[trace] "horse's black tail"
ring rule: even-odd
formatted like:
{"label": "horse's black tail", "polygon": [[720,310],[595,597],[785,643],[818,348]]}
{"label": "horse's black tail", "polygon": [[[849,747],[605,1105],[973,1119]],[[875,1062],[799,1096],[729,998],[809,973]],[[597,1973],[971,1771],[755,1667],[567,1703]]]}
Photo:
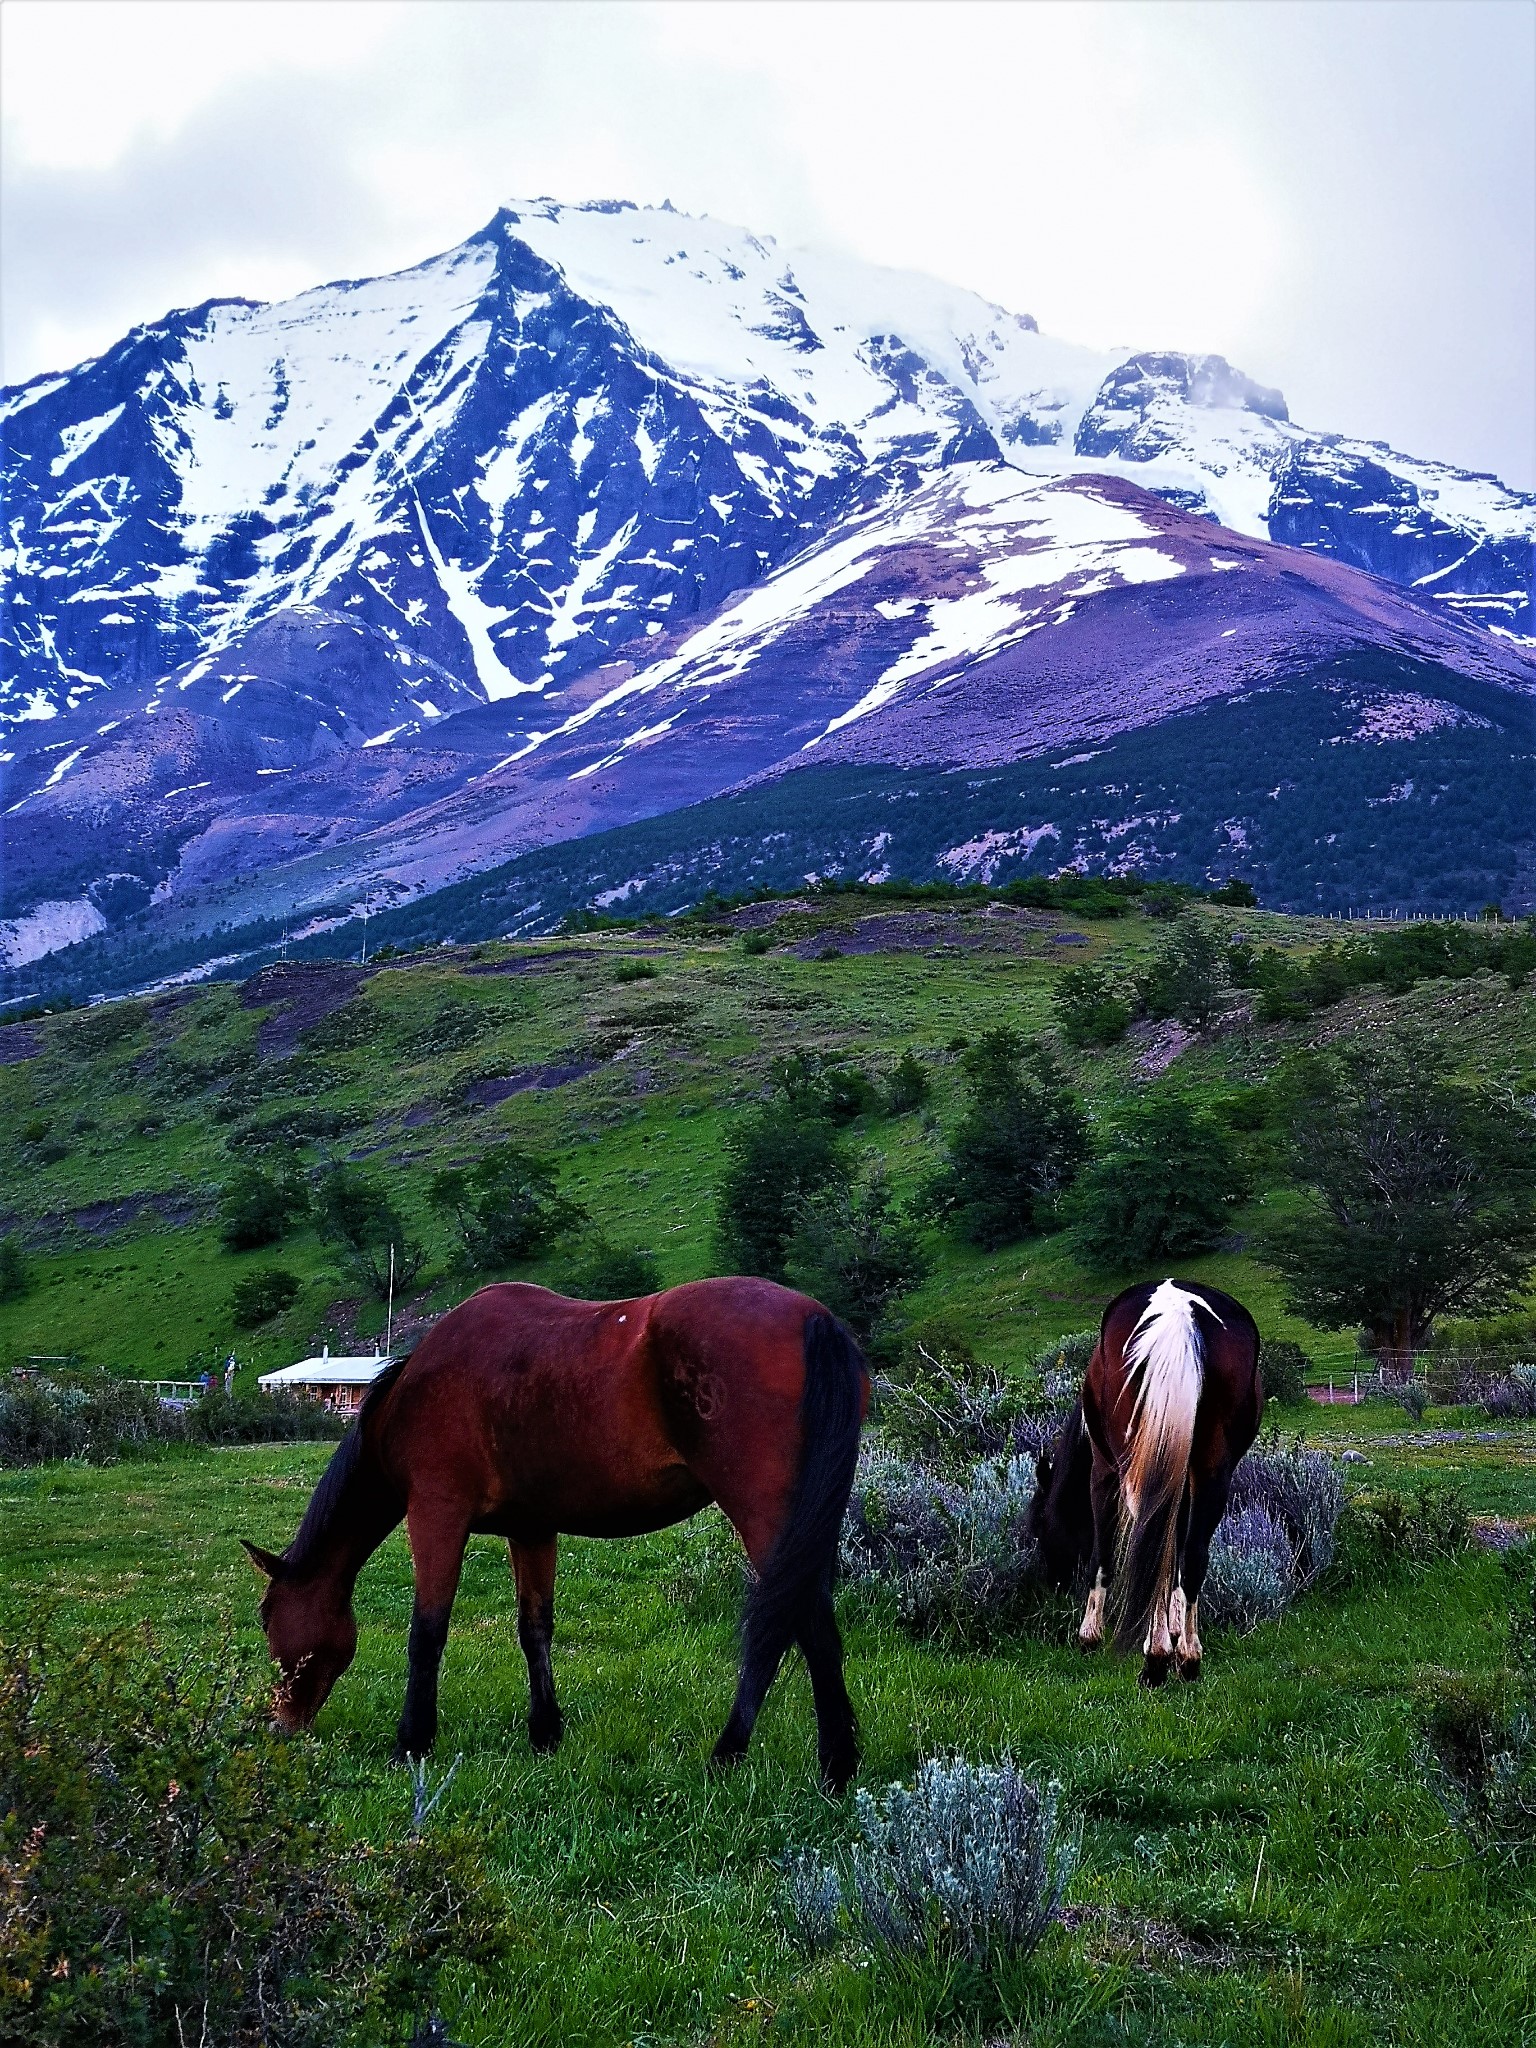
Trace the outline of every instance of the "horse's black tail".
{"label": "horse's black tail", "polygon": [[824,1311],[811,1315],[804,1327],[804,1381],[800,1409],[802,1443],[797,1480],[782,1529],[747,1604],[743,1631],[752,1654],[777,1662],[792,1641],[810,1600],[833,1583],[841,1526],[854,1479],[862,1414],[865,1365],[859,1346],[842,1324]]}

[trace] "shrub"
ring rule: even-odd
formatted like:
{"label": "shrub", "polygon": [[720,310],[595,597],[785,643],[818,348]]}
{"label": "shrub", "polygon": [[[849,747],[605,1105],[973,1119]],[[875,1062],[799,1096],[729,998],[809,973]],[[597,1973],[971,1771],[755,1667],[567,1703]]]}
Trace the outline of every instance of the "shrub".
{"label": "shrub", "polygon": [[1508,1684],[1494,1687],[1463,1679],[1443,1680],[1432,1697],[1427,1729],[1430,1747],[1441,1776],[1441,1794],[1454,1820],[1473,1836],[1519,1852],[1536,1844],[1536,1579],[1531,1576],[1530,1552],[1510,1556],[1505,1567],[1521,1584],[1511,1622],[1511,1670]]}
{"label": "shrub", "polygon": [[801,1203],[847,1175],[830,1125],[820,1116],[803,1114],[793,1103],[775,1102],[741,1120],[725,1137],[726,1169],[718,1192],[714,1250],[720,1269],[784,1280],[786,1254],[798,1223]]}
{"label": "shrub", "polygon": [[384,1184],[356,1167],[338,1164],[328,1169],[320,1182],[315,1204],[320,1233],[338,1248],[345,1268],[383,1301],[394,1287],[409,1287],[426,1261],[425,1247],[410,1235]]}
{"label": "shrub", "polygon": [[1214,924],[1191,911],[1179,916],[1140,984],[1141,1001],[1153,1018],[1173,1018],[1192,1029],[1205,1029],[1219,1012],[1225,987],[1225,945]]}
{"label": "shrub", "polygon": [[793,1284],[822,1301],[863,1339],[868,1340],[885,1320],[896,1300],[921,1283],[929,1265],[914,1226],[895,1208],[883,1163],[871,1154],[852,1177],[837,1177],[802,1200],[785,1256],[785,1269]]}
{"label": "shrub", "polygon": [[283,1391],[272,1393],[261,1391],[227,1394],[217,1385],[175,1416],[186,1441],[204,1444],[299,1441],[340,1438],[345,1432],[349,1419],[315,1400]]}
{"label": "shrub", "polygon": [[1075,1400],[1098,1341],[1098,1330],[1091,1329],[1071,1333],[1053,1341],[1038,1353],[1034,1362],[1034,1371],[1039,1376],[1048,1398],[1060,1402]]}
{"label": "shrub", "polygon": [[1122,1270],[1161,1258],[1182,1258],[1214,1247],[1228,1231],[1231,1210],[1247,1193],[1247,1177],[1228,1135],[1212,1117],[1171,1095],[1157,1095],[1134,1107],[1124,1116],[1108,1151],[1086,1168],[1066,1206],[1081,1254],[1094,1265]]}
{"label": "shrub", "polygon": [[0,1240],[0,1304],[22,1299],[30,1291],[31,1279],[29,1264],[19,1239],[12,1235]]}
{"label": "shrub", "polygon": [[26,1466],[66,1458],[102,1465],[162,1445],[183,1442],[283,1441],[338,1437],[344,1432],[345,1419],[316,1403],[285,1394],[251,1393],[230,1398],[217,1388],[183,1409],[162,1405],[151,1385],[88,1371],[67,1382],[15,1378],[0,1385],[0,1467]]}
{"label": "shrub", "polygon": [[1247,1633],[1286,1610],[1296,1589],[1294,1554],[1285,1530],[1264,1507],[1255,1504],[1229,1511],[1218,1526],[1211,1543],[1208,1574],[1200,1598],[1201,1613],[1212,1623]]}
{"label": "shrub", "polygon": [[911,1791],[894,1784],[879,1801],[862,1789],[855,1798],[859,1834],[850,1859],[860,1921],[875,1940],[906,1951],[933,1949],[987,1968],[1007,1956],[1025,1956],[1036,1947],[1057,1910],[1075,1867],[1078,1847],[1060,1829],[1059,1786],[1033,1784],[1006,1755],[997,1765],[973,1764],[962,1758],[931,1758],[920,1765]]}
{"label": "shrub", "polygon": [[286,1741],[271,1731],[267,1681],[220,1657],[176,1659],[119,1635],[70,1649],[0,1650],[0,1862],[7,1953],[0,1983],[0,2037],[28,2048],[93,2048],[99,2043],[221,2042],[239,2048],[290,2048],[340,2038],[360,2022],[378,2040],[433,1989],[440,1961],[497,1954],[502,1907],[463,1837],[440,1829],[429,1842],[352,1844],[326,1818],[332,1766],[323,1747]]}
{"label": "shrub", "polygon": [[294,1274],[282,1268],[267,1268],[245,1275],[236,1282],[231,1294],[231,1311],[233,1320],[239,1328],[255,1328],[285,1311],[299,1295],[301,1283]]}
{"label": "shrub", "polygon": [[254,1165],[240,1168],[221,1192],[219,1211],[221,1239],[226,1249],[234,1252],[260,1248],[279,1242],[296,1220],[309,1209],[308,1192],[298,1176],[286,1168],[273,1175]]}
{"label": "shrub", "polygon": [[1241,1459],[1234,1473],[1228,1504],[1228,1516],[1241,1516],[1248,1508],[1259,1508],[1285,1535],[1291,1549],[1294,1587],[1300,1591],[1331,1565],[1346,1497],[1340,1465],[1331,1456],[1306,1448],[1299,1437],[1289,1442],[1268,1434]]}
{"label": "shrub", "polygon": [[787,1935],[812,1957],[836,1943],[843,1920],[843,1886],[838,1871],[813,1851],[803,1847],[787,1855],[780,1863],[783,1879],[781,1916]]}
{"label": "shrub", "polygon": [[1264,1338],[1261,1343],[1259,1363],[1266,1399],[1280,1405],[1294,1405],[1307,1400],[1307,1377],[1311,1369],[1311,1361],[1303,1348],[1292,1340]]}
{"label": "shrub", "polygon": [[555,1165],[509,1142],[489,1149],[473,1167],[443,1170],[433,1177],[428,1197],[434,1210],[451,1218],[458,1232],[465,1263],[475,1270],[492,1269],[530,1259],[582,1223],[586,1213],[583,1206],[560,1193]]}
{"label": "shrub", "polygon": [[631,958],[618,961],[613,978],[620,983],[632,983],[658,978],[659,971],[655,963],[647,958]]}
{"label": "shrub", "polygon": [[1408,1380],[1392,1388],[1391,1397],[1405,1412],[1414,1423],[1421,1423],[1428,1404],[1428,1388],[1423,1382]]}
{"label": "shrub", "polygon": [[1536,1420],[1536,1367],[1517,1367],[1488,1389],[1482,1404],[1488,1417],[1494,1420]]}
{"label": "shrub", "polygon": [[1058,978],[1052,994],[1052,1009],[1067,1042],[1077,1048],[1105,1047],[1119,1041],[1132,1020],[1133,1008],[1118,992],[1109,975],[1099,968],[1087,965],[1066,970]]}
{"label": "shrub", "polygon": [[746,932],[742,939],[742,950],[748,957],[759,957],[767,953],[773,945],[773,939],[769,928],[760,928]]}
{"label": "shrub", "polygon": [[866,1071],[843,1062],[828,1062],[815,1053],[798,1052],[772,1062],[769,1078],[795,1115],[842,1125],[882,1108],[880,1092]]}
{"label": "shrub", "polygon": [[844,1525],[841,1558],[847,1577],[883,1588],[893,1596],[899,1620],[912,1634],[982,1647],[1013,1628],[1039,1597],[1033,1546],[1026,1529],[1035,1487],[1033,1455],[991,1458],[970,1465],[956,1479],[877,1451],[863,1459]]}
{"label": "shrub", "polygon": [[[903,1456],[954,1471],[975,1461],[1033,1448],[1039,1430],[1027,1426],[1027,1390],[1000,1368],[979,1363],[967,1353],[917,1344],[890,1376],[877,1380],[878,1418],[883,1438]],[[1046,1416],[1040,1428],[1054,1429],[1056,1416]]]}
{"label": "shrub", "polygon": [[969,1093],[969,1104],[948,1145],[948,1165],[929,1189],[932,1206],[951,1215],[963,1236],[986,1249],[996,1249],[1042,1227],[1089,1153],[1088,1120],[1056,1059],[1045,1049],[1005,1027],[991,1030],[961,1056]]}
{"label": "shrub", "polygon": [[1470,1515],[1460,1487],[1422,1482],[1411,1495],[1385,1489],[1365,1491],[1349,1496],[1339,1526],[1338,1561],[1340,1576],[1346,1583],[1379,1580],[1405,1570],[1421,1569],[1458,1554],[1470,1539]]}
{"label": "shrub", "polygon": [[909,1048],[903,1054],[888,1078],[885,1090],[883,1106],[887,1116],[898,1117],[909,1113],[920,1107],[930,1093],[930,1082],[927,1069],[920,1058]]}
{"label": "shrub", "polygon": [[654,1254],[629,1246],[617,1245],[598,1235],[587,1241],[561,1271],[560,1280],[563,1291],[578,1299],[598,1301],[630,1299],[658,1292],[662,1284]]}
{"label": "shrub", "polygon": [[1251,884],[1236,877],[1230,877],[1222,886],[1210,893],[1208,900],[1214,903],[1235,907],[1248,908],[1258,907],[1257,893]]}

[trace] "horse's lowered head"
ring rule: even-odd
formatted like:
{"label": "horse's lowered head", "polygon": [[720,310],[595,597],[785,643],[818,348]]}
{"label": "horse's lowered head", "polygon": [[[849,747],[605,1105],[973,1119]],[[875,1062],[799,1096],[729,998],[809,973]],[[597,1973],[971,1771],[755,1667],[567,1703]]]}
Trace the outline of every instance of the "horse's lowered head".
{"label": "horse's lowered head", "polygon": [[351,1605],[350,1587],[327,1574],[300,1574],[284,1559],[242,1538],[243,1546],[267,1584],[258,1614],[279,1674],[273,1694],[274,1721],[286,1733],[297,1733],[310,1727],[337,1681],[352,1662],[357,1645],[357,1628]]}
{"label": "horse's lowered head", "polygon": [[1036,1461],[1036,1488],[1026,1521],[1026,1531],[1039,1550],[1043,1575],[1053,1585],[1063,1589],[1071,1584],[1080,1566],[1092,1555],[1093,1532],[1089,1487],[1092,1448],[1085,1429],[1080,1401],[1074,1403],[1050,1452],[1040,1454]]}

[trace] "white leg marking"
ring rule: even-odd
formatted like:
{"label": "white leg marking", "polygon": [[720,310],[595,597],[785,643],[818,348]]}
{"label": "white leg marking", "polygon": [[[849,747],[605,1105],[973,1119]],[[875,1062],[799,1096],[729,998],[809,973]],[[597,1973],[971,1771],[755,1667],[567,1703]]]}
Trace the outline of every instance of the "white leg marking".
{"label": "white leg marking", "polygon": [[1191,1601],[1188,1605],[1179,1641],[1178,1652],[1181,1663],[1200,1663],[1204,1654],[1198,1635],[1197,1620],[1198,1601]]}
{"label": "white leg marking", "polygon": [[1171,1637],[1177,1640],[1181,1638],[1185,1629],[1186,1597],[1182,1588],[1175,1585],[1169,1596],[1168,1609],[1168,1626]]}
{"label": "white leg marking", "polygon": [[1095,1584],[1089,1596],[1084,1616],[1079,1631],[1079,1643],[1085,1647],[1094,1647],[1103,1640],[1105,1603],[1106,1599],[1102,1568],[1096,1575]]}
{"label": "white leg marking", "polygon": [[1169,1658],[1172,1653],[1172,1640],[1169,1630],[1169,1599],[1167,1593],[1160,1590],[1153,1603],[1144,1649],[1144,1655],[1161,1659]]}

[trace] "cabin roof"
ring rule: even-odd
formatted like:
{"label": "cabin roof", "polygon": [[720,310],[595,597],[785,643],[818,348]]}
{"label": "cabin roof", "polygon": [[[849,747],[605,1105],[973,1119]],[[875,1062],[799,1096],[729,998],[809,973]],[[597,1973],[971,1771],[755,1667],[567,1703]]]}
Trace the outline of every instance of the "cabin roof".
{"label": "cabin roof", "polygon": [[393,1361],[384,1354],[349,1357],[326,1354],[304,1360],[259,1377],[258,1383],[263,1389],[302,1386],[367,1385]]}

